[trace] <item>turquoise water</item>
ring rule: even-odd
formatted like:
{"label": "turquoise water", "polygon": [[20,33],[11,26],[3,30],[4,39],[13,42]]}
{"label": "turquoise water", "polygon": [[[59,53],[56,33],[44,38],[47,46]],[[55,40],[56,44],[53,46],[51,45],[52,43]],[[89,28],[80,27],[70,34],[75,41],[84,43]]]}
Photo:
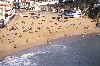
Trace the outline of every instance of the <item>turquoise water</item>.
{"label": "turquoise water", "polygon": [[7,56],[4,61],[0,62],[0,66],[100,66],[100,35],[96,35],[94,36],[90,35],[84,38],[81,36],[77,36],[61,38],[54,40],[52,40],[51,44],[43,45],[44,46],[35,47],[19,52],[14,54],[10,56]]}

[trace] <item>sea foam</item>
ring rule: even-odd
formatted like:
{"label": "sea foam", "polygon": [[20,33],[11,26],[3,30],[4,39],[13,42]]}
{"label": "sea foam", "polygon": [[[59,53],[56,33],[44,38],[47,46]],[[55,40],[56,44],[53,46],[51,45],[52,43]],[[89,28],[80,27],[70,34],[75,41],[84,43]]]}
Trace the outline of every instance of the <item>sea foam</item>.
{"label": "sea foam", "polygon": [[33,52],[21,55],[22,56],[13,56],[15,55],[11,56],[7,56],[4,61],[0,62],[0,66],[38,66],[38,62],[39,60],[37,55],[39,55],[49,53],[55,53],[60,52],[65,50],[66,46],[62,45],[51,45],[48,47],[49,46],[45,46],[45,48],[43,47],[39,48],[36,52]]}

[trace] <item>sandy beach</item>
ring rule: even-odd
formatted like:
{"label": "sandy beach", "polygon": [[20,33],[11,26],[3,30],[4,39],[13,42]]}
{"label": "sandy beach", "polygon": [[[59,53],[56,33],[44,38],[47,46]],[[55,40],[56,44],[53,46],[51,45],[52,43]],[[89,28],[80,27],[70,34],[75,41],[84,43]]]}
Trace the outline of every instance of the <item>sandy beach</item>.
{"label": "sandy beach", "polygon": [[[100,33],[100,28],[96,28],[96,22],[92,22],[92,19],[84,18],[80,17],[76,18],[69,18],[67,19],[63,17],[58,20],[57,17],[58,17],[60,17],[58,13],[45,12],[41,12],[43,13],[40,13],[40,17],[39,18],[23,17],[19,16],[15,16],[15,18],[11,20],[11,21],[7,26],[6,28],[0,29],[0,59],[7,56],[8,55],[9,55],[22,50],[35,46],[44,45],[42,44],[48,43],[49,45],[50,41],[50,40],[55,39],[62,37],[70,36],[75,35],[83,35],[83,38],[85,34],[94,33]],[[53,19],[52,17],[56,17],[56,18]],[[29,12],[25,13],[23,14],[29,14],[27,13]]]}

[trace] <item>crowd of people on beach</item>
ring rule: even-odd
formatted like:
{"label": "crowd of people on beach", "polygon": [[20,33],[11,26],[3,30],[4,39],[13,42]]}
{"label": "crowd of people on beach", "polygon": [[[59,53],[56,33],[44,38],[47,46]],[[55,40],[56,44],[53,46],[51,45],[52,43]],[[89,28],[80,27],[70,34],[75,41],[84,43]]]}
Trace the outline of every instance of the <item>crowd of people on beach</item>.
{"label": "crowd of people on beach", "polygon": [[[92,24],[89,23],[93,23],[95,24],[94,22],[90,22],[88,21],[87,23],[83,23],[83,20],[81,23],[81,19],[86,21],[86,19],[84,18],[69,18],[65,16],[59,16],[57,13],[56,16],[53,16],[51,12],[49,15],[48,15],[44,13],[43,15],[43,13],[41,14],[39,13],[40,18],[34,19],[33,19],[29,17],[22,17],[18,14],[10,23],[12,24],[7,25],[5,32],[8,32],[3,35],[3,33],[0,37],[0,44],[4,43],[4,44],[6,43],[7,45],[7,42],[11,44],[15,44],[13,46],[13,48],[17,48],[18,45],[19,47],[22,42],[22,44],[24,43],[26,44],[27,43],[41,40],[46,39],[47,44],[48,43],[51,43],[51,40],[57,35],[61,37],[62,35],[63,33],[63,37],[71,37],[69,36],[74,35],[73,31],[74,32],[78,33],[79,31],[80,33],[78,34],[82,34],[82,37],[86,37],[85,36],[88,32],[90,30],[92,31],[91,27],[92,28],[97,29],[95,28],[94,28],[95,26],[94,27],[90,25]],[[3,32],[4,29],[1,30],[0,28],[0,32],[4,33]],[[74,22],[70,21],[72,20],[76,22]],[[89,18],[88,20],[90,20]],[[81,32],[80,32],[80,31],[83,31]],[[60,35],[61,33],[61,36]],[[9,36],[11,37],[8,37]]]}

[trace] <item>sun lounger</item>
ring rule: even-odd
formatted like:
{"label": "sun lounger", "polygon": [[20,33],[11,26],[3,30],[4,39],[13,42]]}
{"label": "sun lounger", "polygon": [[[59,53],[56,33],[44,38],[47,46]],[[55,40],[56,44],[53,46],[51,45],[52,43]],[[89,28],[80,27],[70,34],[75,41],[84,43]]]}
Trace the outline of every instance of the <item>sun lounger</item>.
{"label": "sun lounger", "polygon": [[64,17],[64,19],[68,19],[68,17]]}
{"label": "sun lounger", "polygon": [[69,18],[74,18],[74,16],[70,16]]}
{"label": "sun lounger", "polygon": [[56,19],[56,17],[52,17],[52,19]]}
{"label": "sun lounger", "polygon": [[60,19],[60,17],[57,17],[57,19]]}
{"label": "sun lounger", "polygon": [[27,16],[22,16],[25,17],[29,17]]}

